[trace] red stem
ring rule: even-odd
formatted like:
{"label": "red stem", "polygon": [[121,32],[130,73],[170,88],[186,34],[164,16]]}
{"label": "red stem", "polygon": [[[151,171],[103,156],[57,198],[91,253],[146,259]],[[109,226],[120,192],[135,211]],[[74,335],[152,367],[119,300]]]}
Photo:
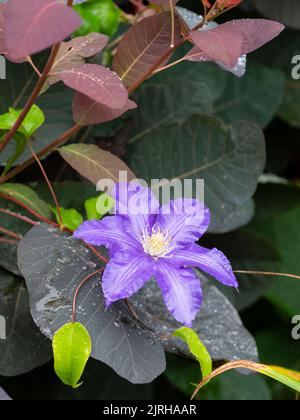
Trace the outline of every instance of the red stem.
{"label": "red stem", "polygon": [[3,243],[11,245],[16,245],[18,242],[18,240],[11,239],[0,237],[0,243]]}
{"label": "red stem", "polygon": [[44,169],[42,164],[34,151],[32,147],[31,141],[29,139],[29,147],[33,156],[37,163],[40,168],[41,171],[47,184],[54,201],[56,207],[59,223],[61,228],[63,227],[63,223],[60,208],[59,203],[56,195],[49,179]]}
{"label": "red stem", "polygon": [[57,224],[46,218],[27,206],[22,202],[15,198],[5,194],[1,193],[0,192],[0,197],[1,197],[18,205],[27,211],[40,220],[53,226],[57,227]]}
{"label": "red stem", "polygon": [[75,323],[76,321],[76,308],[77,298],[80,290],[83,285],[93,277],[99,273],[103,272],[103,268],[102,268],[98,270],[89,275],[84,279],[83,279],[77,287],[75,293],[74,292],[72,311],[72,323]]}
{"label": "red stem", "polygon": [[[76,124],[51,143],[45,147],[40,151],[35,155],[40,159],[64,143],[82,127]],[[4,176],[0,178],[0,185],[6,182],[17,175],[24,170],[30,166],[35,162],[35,158],[31,157],[20,165],[15,168]]]}
{"label": "red stem", "polygon": [[0,153],[2,152],[9,142],[14,136],[30,110],[35,101],[39,95],[47,79],[53,65],[55,61],[60,45],[60,43],[53,46],[50,55],[43,72],[36,85],[31,95],[27,101],[24,107],[17,120],[13,126],[10,130],[4,137],[0,145]]}
{"label": "red stem", "polygon": [[19,240],[22,239],[22,236],[10,230],[3,227],[0,227],[0,233],[4,234],[11,237],[12,238]]}
{"label": "red stem", "polygon": [[31,219],[25,216],[18,214],[7,209],[1,208],[0,207],[0,212],[11,216],[19,219],[34,226],[38,224],[38,222],[34,221]]}

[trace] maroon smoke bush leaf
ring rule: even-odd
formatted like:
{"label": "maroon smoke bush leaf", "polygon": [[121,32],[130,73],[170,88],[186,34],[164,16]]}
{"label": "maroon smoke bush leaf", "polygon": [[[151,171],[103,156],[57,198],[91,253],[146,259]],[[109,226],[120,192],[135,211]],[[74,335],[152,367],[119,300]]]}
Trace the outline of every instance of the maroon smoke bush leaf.
{"label": "maroon smoke bush leaf", "polygon": [[88,125],[98,124],[110,121],[117,118],[129,110],[137,108],[137,106],[134,101],[128,100],[124,107],[119,109],[113,109],[91,99],[87,96],[80,93],[76,93],[74,97],[73,104],[73,117],[75,122],[83,126]]}
{"label": "maroon smoke bush leaf", "polygon": [[219,62],[229,67],[234,67],[241,55],[250,53],[261,47],[279,35],[285,27],[281,23],[274,21],[262,19],[242,19],[240,20],[234,20],[220,25],[216,28],[204,31],[194,31],[190,32],[190,36],[195,46],[185,57],[191,61],[214,61]]}
{"label": "maroon smoke bush leaf", "polygon": [[6,52],[6,50],[4,42],[4,33],[3,29],[4,23],[3,14],[5,6],[4,4],[0,4],[0,54],[5,54]]}
{"label": "maroon smoke bush leaf", "polygon": [[101,52],[105,47],[108,41],[108,36],[98,33],[91,33],[85,36],[76,37],[67,42],[62,42],[56,59],[51,71],[51,75],[47,81],[48,85],[50,85],[59,81],[60,77],[59,73],[64,70],[72,68],[75,64],[79,64],[84,63],[84,59],[95,55]]}
{"label": "maroon smoke bush leaf", "polygon": [[[116,72],[125,85],[129,86],[140,78],[159,59],[170,46],[171,36],[171,15],[168,11],[144,19],[136,24],[126,33],[119,46],[113,62],[113,67]],[[180,22],[177,16],[175,19],[175,43],[180,37]]]}
{"label": "maroon smoke bush leaf", "polygon": [[60,79],[69,87],[87,96],[91,99],[103,105],[116,110],[122,109],[126,104],[128,100],[128,93],[117,75],[106,67],[95,64],[78,64],[69,69],[66,69],[60,72]]}
{"label": "maroon smoke bush leaf", "polygon": [[55,0],[11,0],[5,5],[4,14],[4,40],[8,56],[15,60],[19,60],[25,57],[36,53],[51,46],[52,45],[63,40],[81,25],[81,18],[73,9]]}
{"label": "maroon smoke bush leaf", "polygon": [[208,56],[212,60],[221,62],[225,65],[230,66],[234,66],[238,58],[242,55],[243,35],[238,32],[233,31],[221,25],[212,30],[200,31],[194,31],[190,32],[190,37],[197,48]]}

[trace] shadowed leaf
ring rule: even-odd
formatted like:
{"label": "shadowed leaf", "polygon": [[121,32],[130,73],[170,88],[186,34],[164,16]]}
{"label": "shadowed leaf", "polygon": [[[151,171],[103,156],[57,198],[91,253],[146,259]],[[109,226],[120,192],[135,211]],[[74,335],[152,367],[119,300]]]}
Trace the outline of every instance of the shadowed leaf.
{"label": "shadowed leaf", "polygon": [[[158,14],[144,19],[132,27],[125,35],[120,43],[115,57],[113,61],[113,68],[127,87],[140,78],[163,54],[167,50],[170,45],[171,39],[171,16],[169,12]],[[175,18],[175,41],[179,39],[180,35],[180,26],[179,19]]]}

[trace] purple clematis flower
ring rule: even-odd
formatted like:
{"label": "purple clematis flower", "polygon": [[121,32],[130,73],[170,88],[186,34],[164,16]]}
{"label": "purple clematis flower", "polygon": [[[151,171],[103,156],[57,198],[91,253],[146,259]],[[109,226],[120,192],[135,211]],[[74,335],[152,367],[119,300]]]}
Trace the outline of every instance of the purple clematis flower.
{"label": "purple clematis flower", "polygon": [[126,184],[118,184],[112,195],[115,201],[115,215],[109,216],[100,221],[85,221],[73,235],[93,245],[108,247],[110,254],[110,260],[103,274],[103,290],[107,306],[120,299],[128,298],[138,291],[151,277],[155,277],[160,288],[167,307],[176,320],[190,327],[201,306],[202,300],[201,284],[192,267],[197,267],[215,278],[225,285],[232,287],[239,287],[228,260],[223,253],[216,249],[209,250],[200,246],[195,243],[206,231],[210,223],[210,212],[200,202],[194,199],[177,199],[172,201],[167,205],[160,207],[156,197],[150,189],[135,185],[135,192]]}

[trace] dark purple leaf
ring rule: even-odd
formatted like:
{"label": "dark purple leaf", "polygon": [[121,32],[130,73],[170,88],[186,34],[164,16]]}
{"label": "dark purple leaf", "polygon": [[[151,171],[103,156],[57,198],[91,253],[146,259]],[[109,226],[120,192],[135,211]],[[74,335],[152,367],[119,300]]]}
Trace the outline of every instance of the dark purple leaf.
{"label": "dark purple leaf", "polygon": [[72,68],[66,69],[60,72],[60,78],[65,84],[73,89],[106,106],[118,110],[124,107],[128,100],[128,93],[117,75],[106,67],[95,64],[81,64],[72,66]]}
{"label": "dark purple leaf", "polygon": [[4,25],[3,14],[5,6],[4,4],[0,4],[0,54],[4,54],[6,51],[5,45],[4,42],[4,36],[3,27]]}
{"label": "dark purple leaf", "polygon": [[117,118],[129,110],[138,107],[132,100],[128,100],[124,107],[119,109],[113,109],[91,99],[87,96],[80,93],[76,93],[74,97],[73,104],[73,117],[75,122],[83,126],[88,125],[98,124],[106,122],[113,120]]}
{"label": "dark purple leaf", "polygon": [[190,32],[190,37],[196,47],[212,60],[215,61],[222,62],[224,65],[233,67],[236,63],[238,59],[242,54],[242,49],[244,37],[241,33],[234,31],[230,28],[224,28],[223,24],[214,29],[203,31],[194,31]]}
{"label": "dark purple leaf", "polygon": [[81,18],[73,9],[55,0],[9,0],[4,9],[4,33],[5,45],[9,56],[14,60],[18,60],[47,48],[54,44],[63,40],[81,25]]}
{"label": "dark purple leaf", "polygon": [[[137,80],[151,68],[170,46],[171,38],[171,15],[168,11],[144,19],[136,24],[126,33],[119,46],[113,62],[113,67],[116,72],[125,85],[129,86]],[[180,23],[177,16],[175,19],[175,41],[179,39],[180,35]]]}

